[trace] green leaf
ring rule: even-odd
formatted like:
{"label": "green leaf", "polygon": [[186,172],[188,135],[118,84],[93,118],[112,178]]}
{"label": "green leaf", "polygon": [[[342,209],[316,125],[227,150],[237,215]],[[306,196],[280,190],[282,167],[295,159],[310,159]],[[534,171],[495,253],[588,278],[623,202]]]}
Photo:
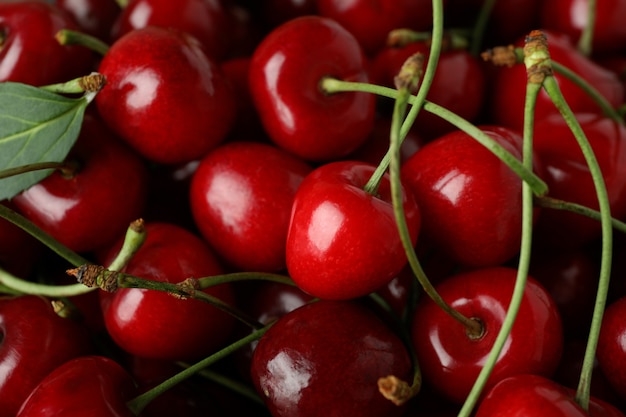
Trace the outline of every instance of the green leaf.
{"label": "green leaf", "polygon": [[[0,86],[0,171],[40,162],[63,162],[78,137],[88,102],[85,98],[70,98],[53,93],[25,84],[4,81]],[[0,180],[0,200],[8,199],[42,180],[54,170],[39,170],[13,176]]]}

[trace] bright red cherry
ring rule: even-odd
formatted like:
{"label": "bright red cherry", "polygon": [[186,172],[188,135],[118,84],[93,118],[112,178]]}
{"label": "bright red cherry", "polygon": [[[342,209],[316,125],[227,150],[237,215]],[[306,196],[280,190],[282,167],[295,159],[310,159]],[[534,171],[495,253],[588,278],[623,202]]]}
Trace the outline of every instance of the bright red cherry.
{"label": "bright red cherry", "polygon": [[[414,194],[425,221],[423,225],[423,242],[444,254],[452,260],[463,265],[476,267],[500,265],[518,254],[521,236],[522,214],[521,209],[522,183],[519,177],[505,164],[477,141],[462,131],[454,131],[428,143],[406,161],[402,169],[403,178],[407,186]],[[515,156],[521,159],[521,135],[509,129],[495,126],[481,126],[481,130]]]}
{"label": "bright red cherry", "polygon": [[[389,176],[385,174],[375,196],[365,191],[364,187],[375,170],[375,166],[363,162],[339,161],[322,165],[305,178],[295,196],[287,239],[286,254],[288,272],[297,285],[308,294],[325,299],[349,299],[363,296],[384,286],[400,272],[408,261],[401,242],[391,200]],[[417,238],[421,222],[420,212],[411,193],[402,189],[402,203],[409,232],[414,243]]]}
{"label": "bright red cherry", "polygon": [[121,141],[97,118],[86,114],[77,142],[66,160],[69,168],[66,172],[58,171],[11,199],[22,214],[62,243],[75,251],[84,252],[100,249],[109,245],[124,234],[130,222],[140,217],[144,207],[147,193],[148,176],[146,168],[141,158]]}
{"label": "bright red cherry", "polygon": [[91,348],[85,329],[70,319],[63,318],[56,314],[49,300],[42,297],[28,295],[15,297],[7,296],[0,298],[0,417],[13,417],[23,402],[39,382],[57,367],[69,360],[89,352]]}
{"label": "bright red cherry", "polygon": [[[183,300],[177,299],[165,292],[135,288],[124,288],[112,293],[101,293],[101,301],[106,327],[111,337],[123,350],[140,357],[173,360],[186,360],[197,359],[221,347],[230,337],[235,322],[231,316],[204,302],[192,299]],[[181,227],[165,223],[151,223],[146,225],[147,237],[145,242],[123,271],[142,278],[173,283],[177,283],[191,277],[199,278],[219,274],[223,272],[214,253],[204,241]],[[234,301],[234,295],[229,285],[220,285],[204,291],[232,305]],[[110,254],[117,254],[118,245]]]}
{"label": "bright red cherry", "polygon": [[402,380],[411,382],[411,362],[405,347],[400,338],[370,311],[362,306],[351,302],[320,301],[300,307],[279,319],[259,341],[252,358],[251,375],[257,391],[263,398],[274,417],[298,417],[319,416],[330,411],[339,416],[400,416],[405,409],[393,404],[379,393],[377,383],[379,378],[393,375]]}
{"label": "bright red cherry", "polygon": [[281,149],[269,144],[250,142],[233,142],[221,146],[211,152],[202,160],[193,177],[190,193],[191,206],[196,225],[213,248],[230,264],[241,270],[276,272],[285,269],[285,248],[288,228],[294,196],[303,179],[312,169],[307,163]]}
{"label": "bright red cherry", "polygon": [[[466,317],[478,320],[482,325],[483,330],[481,335],[470,335],[466,328],[428,298],[419,303],[413,316],[412,329],[412,338],[425,381],[445,397],[460,404],[466,399],[502,326],[513,292],[517,271],[511,268],[496,267],[476,270],[448,277],[436,287],[438,292],[447,303]],[[550,377],[558,365],[562,353],[563,335],[558,309],[547,291],[533,278],[529,276],[517,317],[506,343],[486,385],[487,390],[506,377],[524,373],[533,373]]]}
{"label": "bright red cherry", "polygon": [[364,143],[374,124],[375,96],[367,93],[339,93],[328,95],[321,90],[320,83],[324,77],[332,77],[348,81],[367,82],[366,61],[360,46],[354,37],[335,21],[317,16],[305,16],[290,20],[271,31],[256,48],[251,59],[249,77],[251,94],[265,129],[272,140],[279,146],[307,160],[318,161],[328,161],[344,157]]}
{"label": "bright red cherry", "polygon": [[63,46],[56,40],[55,36],[59,30],[66,29],[80,30],[78,26],[72,18],[53,3],[44,1],[32,0],[28,1],[8,1],[0,2],[0,81],[14,81],[38,86],[66,81],[89,73],[94,62],[91,52],[85,48],[77,46]]}
{"label": "bright red cherry", "polygon": [[126,403],[135,392],[135,387],[130,374],[117,363],[110,359],[103,356],[82,356],[64,363],[47,375],[32,392],[19,411],[17,417],[51,417],[56,416],[79,417],[89,416],[96,417],[134,417],[133,413],[127,408]]}
{"label": "bright red cherry", "polygon": [[188,162],[203,156],[223,140],[230,130],[235,114],[235,102],[230,88],[216,63],[203,52],[197,40],[185,33],[158,27],[147,27],[129,32],[114,43],[102,60],[98,70],[106,77],[107,83],[96,97],[95,102],[102,117],[111,128],[147,159],[158,163],[169,164]]}

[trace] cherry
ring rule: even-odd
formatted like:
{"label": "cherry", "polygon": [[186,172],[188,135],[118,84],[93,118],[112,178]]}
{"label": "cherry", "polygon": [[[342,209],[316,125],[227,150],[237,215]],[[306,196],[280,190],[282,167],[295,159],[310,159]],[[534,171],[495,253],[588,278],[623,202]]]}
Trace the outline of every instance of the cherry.
{"label": "cherry", "polygon": [[[305,178],[295,195],[287,238],[286,259],[288,272],[297,285],[306,292],[317,297],[327,299],[348,299],[363,296],[384,286],[400,272],[407,262],[406,255],[399,234],[391,201],[389,175],[384,175],[375,196],[363,189],[375,170],[374,166],[363,162],[347,161],[337,161],[320,166]],[[415,243],[420,227],[421,219],[419,210],[410,192],[402,191],[402,203],[410,236]]]}
{"label": "cherry", "polygon": [[[101,301],[106,327],[112,339],[128,353],[142,357],[169,360],[186,360],[197,359],[212,352],[229,340],[234,324],[234,318],[206,303],[194,299],[180,300],[164,292],[135,288],[121,288],[113,293],[101,292]],[[198,278],[222,273],[222,268],[212,250],[202,239],[178,226],[165,223],[146,223],[147,239],[123,271],[142,278],[166,282],[177,283],[191,277]],[[235,298],[229,285],[220,285],[204,291],[231,305]],[[120,241],[108,256],[114,256],[121,245]]]}
{"label": "cherry", "polygon": [[306,16],[293,19],[273,29],[256,48],[251,58],[249,74],[250,91],[261,120],[270,138],[280,147],[304,159],[319,162],[342,158],[363,144],[371,131],[374,122],[375,98],[373,94],[354,92],[328,95],[321,90],[320,83],[324,77],[333,77],[348,81],[367,82],[366,61],[360,46],[354,37],[335,21],[317,16]]}
{"label": "cherry", "polygon": [[293,198],[302,180],[312,169],[308,164],[281,149],[269,144],[250,142],[233,142],[221,146],[209,153],[200,163],[193,177],[190,192],[190,202],[195,221],[202,234],[214,249],[230,264],[239,269],[253,271],[277,272],[285,269],[285,248]]}
{"label": "cherry", "polygon": [[[567,36],[557,32],[545,30],[548,41],[551,59],[563,65],[582,77],[603,95],[614,108],[620,107],[624,99],[624,89],[621,82],[616,75],[578,52]],[[526,69],[523,65],[516,65],[510,68],[499,68],[493,73],[492,84],[488,107],[489,118],[495,123],[504,125],[521,131],[523,126],[523,110],[527,76]],[[601,113],[598,105],[591,99],[587,93],[556,72],[554,76],[559,84],[562,93],[570,108],[577,113],[590,112]],[[539,122],[543,117],[560,113],[543,89],[539,94],[535,110],[535,121]]]}
{"label": "cherry", "polygon": [[336,21],[352,33],[369,55],[373,55],[384,47],[390,31],[401,28],[407,28],[419,31],[428,30],[432,24],[432,2],[425,0],[355,0],[348,3],[336,0],[317,0],[317,6],[319,14],[332,19]]}
{"label": "cherry", "polygon": [[400,416],[405,408],[394,405],[378,392],[377,382],[379,378],[393,375],[405,381],[411,379],[411,360],[400,338],[394,333],[369,310],[353,302],[319,301],[296,309],[279,319],[259,341],[252,358],[251,376],[257,390],[262,396],[274,417],[289,416],[293,417],[318,416],[331,407],[334,414],[345,416]]}
{"label": "cherry", "polygon": [[101,356],[82,356],[62,364],[45,377],[32,392],[19,411],[17,416],[22,417],[66,416],[121,417],[133,417],[134,415],[126,406],[126,402],[135,392],[134,384],[130,375],[119,364],[108,358]]}
{"label": "cherry", "polygon": [[14,416],[23,402],[34,388],[46,375],[65,362],[71,359],[87,353],[92,349],[85,331],[81,326],[69,319],[63,318],[56,314],[49,300],[42,297],[28,295],[12,297],[5,296],[0,299],[0,417]]}
{"label": "cherry", "polygon": [[[414,194],[424,218],[429,220],[423,224],[423,238],[427,245],[444,254],[454,262],[471,267],[500,265],[518,254],[521,235],[521,211],[522,183],[519,177],[505,164],[470,136],[462,131],[454,131],[430,142],[415,153],[402,167],[402,176],[408,187]],[[481,126],[481,130],[521,160],[521,136],[513,130],[496,126]]]}
{"label": "cherry", "polygon": [[180,0],[176,2],[165,0],[131,0],[123,9],[111,29],[111,35],[113,39],[118,39],[130,31],[151,26],[174,28],[188,33],[195,37],[202,45],[207,55],[217,60],[221,60],[228,52],[230,38],[231,18],[229,10],[225,8],[222,0]]}
{"label": "cherry", "polygon": [[[22,229],[5,219],[0,219],[0,236],[3,236],[0,240],[0,267],[5,270],[17,276],[24,277],[29,276],[40,259],[42,252],[43,246],[30,235]],[[9,208],[16,211],[14,204],[7,200],[0,203]]]}
{"label": "cherry", "polygon": [[[534,147],[544,167],[545,174],[543,177],[548,185],[548,196],[555,198],[580,204],[595,209],[599,207],[593,182],[582,152],[562,117],[554,115],[537,122],[535,126]],[[626,187],[623,179],[626,175],[626,128],[618,122],[597,114],[578,113],[577,118],[588,139],[600,166],[607,190],[612,216],[619,219],[626,218]],[[571,213],[553,210],[543,210],[537,223],[535,238],[540,246],[565,248],[582,246],[600,237],[601,231],[599,222]]]}
{"label": "cherry", "polygon": [[609,304],[604,313],[596,354],[600,368],[615,391],[620,395],[623,400],[626,400],[626,345],[625,341],[626,327],[623,318],[624,311],[626,308],[626,297],[622,297]]}
{"label": "cherry", "polygon": [[[482,326],[482,333],[478,335],[471,334],[429,298],[423,299],[416,308],[412,323],[412,337],[424,379],[430,383],[434,389],[450,400],[462,404],[469,393],[500,330],[511,299],[517,273],[515,269],[503,267],[492,267],[457,274],[447,278],[436,287],[437,291],[448,304],[466,317],[477,320]],[[529,276],[516,320],[503,350],[486,384],[485,391],[508,376],[527,373],[551,376],[558,365],[562,353],[563,337],[560,317],[555,303],[547,291],[533,278]]]}
{"label": "cherry", "polygon": [[55,3],[58,7],[64,10],[74,18],[80,28],[81,32],[89,34],[96,37],[105,42],[110,41],[111,28],[121,12],[121,6],[114,0],[56,0]]}
{"label": "cherry", "polygon": [[559,384],[543,376],[528,374],[521,374],[504,379],[491,389],[482,401],[477,410],[476,417],[509,417],[525,415],[539,415],[549,417],[617,417],[624,416],[621,412],[611,405],[603,401],[592,398],[589,404],[589,412],[587,412],[575,402],[572,390],[567,389]]}
{"label": "cherry", "polygon": [[225,138],[234,120],[235,102],[228,84],[216,63],[203,52],[198,42],[188,34],[160,27],[147,27],[129,32],[114,43],[103,58],[98,70],[106,77],[107,83],[96,97],[95,102],[102,117],[109,126],[147,159],[158,163],[169,164],[188,162],[203,156]]}
{"label": "cherry", "polygon": [[60,242],[76,252],[88,252],[108,246],[125,233],[129,223],[140,216],[145,203],[148,179],[146,167],[141,159],[112,133],[106,127],[97,117],[87,113],[84,120],[79,138],[66,161],[68,167],[64,170],[58,170],[40,182],[14,197],[12,201],[21,213]]}
{"label": "cherry", "polygon": [[61,46],[54,36],[60,29],[79,29],[77,23],[58,7],[50,2],[33,0],[29,1],[16,1],[0,2],[0,81],[14,81],[38,86],[66,81],[72,78],[88,74],[94,62],[91,52],[79,46]]}

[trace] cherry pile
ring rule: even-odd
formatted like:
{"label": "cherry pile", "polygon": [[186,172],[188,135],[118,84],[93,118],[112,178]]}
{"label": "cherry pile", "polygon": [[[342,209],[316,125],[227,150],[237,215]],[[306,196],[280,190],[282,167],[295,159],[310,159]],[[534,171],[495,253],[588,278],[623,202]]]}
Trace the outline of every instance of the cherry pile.
{"label": "cherry pile", "polygon": [[626,238],[626,25],[626,1],[526,0],[179,0],[15,0],[0,3],[0,417],[75,416],[412,416],[624,416],[626,412]]}

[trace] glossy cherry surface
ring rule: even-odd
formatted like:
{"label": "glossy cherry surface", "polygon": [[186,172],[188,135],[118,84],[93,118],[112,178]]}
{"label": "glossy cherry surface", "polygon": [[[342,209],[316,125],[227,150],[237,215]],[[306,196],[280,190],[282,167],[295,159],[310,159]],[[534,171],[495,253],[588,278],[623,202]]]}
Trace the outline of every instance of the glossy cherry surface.
{"label": "glossy cherry surface", "polygon": [[91,348],[85,329],[72,320],[63,318],[56,314],[49,300],[36,296],[23,296],[13,297],[5,296],[0,298],[0,417],[13,417],[23,402],[39,382],[57,367],[69,360],[89,352]]}
{"label": "glossy cherry surface", "polygon": [[[140,357],[171,360],[186,360],[197,359],[221,347],[229,338],[235,322],[231,316],[204,302],[192,299],[182,300],[160,291],[134,288],[120,289],[113,293],[101,293],[101,301],[107,330],[114,341],[125,351]],[[178,226],[165,223],[146,224],[147,240],[123,271],[142,278],[166,282],[177,283],[191,277],[199,278],[222,273],[222,268],[213,252],[205,242],[195,235]],[[231,305],[234,301],[232,290],[227,284],[204,290],[210,294]]]}
{"label": "glossy cherry surface", "polygon": [[319,301],[299,308],[285,315],[269,329],[259,342],[253,356],[251,370],[252,379],[258,392],[263,398],[274,417],[295,417],[318,416],[327,412],[331,406],[333,414],[345,416],[400,416],[403,410],[386,399],[378,392],[377,382],[379,378],[392,375],[411,383],[411,362],[402,341],[370,311],[359,305],[351,302]]}
{"label": "glossy cherry surface", "polygon": [[130,222],[140,217],[144,207],[147,193],[148,175],[144,162],[138,155],[117,137],[97,118],[86,114],[77,142],[66,160],[69,168],[67,172],[57,171],[12,199],[15,205],[22,214],[62,243],[75,251],[82,252],[100,249],[109,245],[124,234]]}
{"label": "glossy cherry surface", "polygon": [[[522,214],[521,209],[522,183],[519,177],[505,164],[483,146],[464,132],[454,131],[430,142],[408,159],[402,168],[402,176],[408,188],[413,192],[424,219],[423,236],[425,244],[444,254],[453,261],[468,266],[493,266],[502,264],[518,253],[520,244]],[[481,130],[515,156],[521,159],[521,136],[513,130],[496,126],[481,126]]]}
{"label": "glossy cherry surface", "polygon": [[131,31],[116,41],[103,58],[98,69],[107,78],[107,83],[96,97],[95,102],[102,117],[111,128],[147,159],[160,163],[169,164],[188,162],[203,156],[223,140],[229,131],[235,116],[235,102],[230,88],[216,63],[205,54],[197,40],[184,33],[160,27],[147,27]]}
{"label": "glossy cherry surface", "polygon": [[[502,326],[513,292],[517,271],[511,268],[495,267],[474,270],[449,277],[437,286],[437,291],[448,304],[466,317],[475,319],[482,323],[483,331],[480,336],[470,336],[465,328],[428,298],[418,304],[412,321],[412,338],[422,370],[424,379],[437,391],[454,402],[462,403],[470,391]],[[486,390],[508,376],[527,373],[551,376],[558,364],[562,353],[563,337],[560,317],[556,305],[546,290],[529,276],[517,317],[503,350],[486,384]]]}
{"label": "glossy cherry surface", "polygon": [[[362,162],[340,161],[322,165],[305,178],[295,196],[287,239],[286,254],[287,268],[290,275],[299,287],[311,295],[326,299],[348,299],[363,296],[384,286],[399,273],[408,261],[400,239],[391,202],[389,176],[385,175],[382,179],[376,196],[366,192],[363,188],[375,170],[375,166]],[[401,191],[403,208],[410,236],[415,243],[421,224],[420,212],[410,192]]]}
{"label": "glossy cherry surface", "polygon": [[56,416],[79,417],[89,416],[98,417],[133,417],[134,415],[126,406],[126,401],[130,400],[135,392],[134,384],[130,375],[119,364],[108,358],[101,356],[82,356],[64,363],[54,370],[35,388],[21,408],[16,416],[23,417],[52,417]]}
{"label": "glossy cherry surface", "polygon": [[307,160],[318,161],[327,161],[344,157],[365,142],[373,126],[375,97],[367,93],[339,93],[328,95],[321,90],[320,83],[324,77],[332,77],[348,81],[367,82],[366,61],[360,46],[354,37],[334,20],[317,16],[306,16],[290,20],[271,31],[256,48],[251,59],[249,77],[251,94],[265,129],[272,140],[279,146]]}
{"label": "glossy cherry surface", "polygon": [[241,270],[276,272],[286,269],[285,248],[292,205],[295,193],[303,179],[312,169],[307,163],[281,149],[269,144],[249,142],[233,142],[221,146],[209,153],[200,163],[193,177],[190,193],[191,206],[196,224],[210,245],[230,264]]}

